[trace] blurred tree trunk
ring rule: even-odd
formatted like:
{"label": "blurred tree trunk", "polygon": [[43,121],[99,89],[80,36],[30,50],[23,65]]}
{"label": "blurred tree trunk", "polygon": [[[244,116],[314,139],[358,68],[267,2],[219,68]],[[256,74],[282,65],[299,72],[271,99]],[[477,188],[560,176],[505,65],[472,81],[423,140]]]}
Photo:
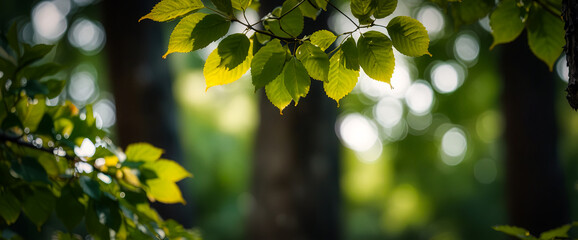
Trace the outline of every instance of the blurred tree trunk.
{"label": "blurred tree trunk", "polygon": [[[161,58],[166,45],[162,38],[161,24],[148,21],[138,22],[139,18],[149,12],[157,1],[151,0],[125,0],[121,1],[105,0],[102,6],[103,20],[107,37],[106,47],[108,58],[108,78],[115,97],[117,120],[116,124],[118,141],[124,149],[129,143],[142,142],[148,142],[165,150],[163,157],[184,163],[176,127],[176,106],[172,93],[172,84],[167,61]],[[192,203],[185,185],[187,180],[179,182],[188,205],[184,206],[177,204],[173,205],[153,204],[164,219],[172,218],[178,221],[186,227],[191,227],[193,218]]]}
{"label": "blurred tree trunk", "polygon": [[[321,82],[312,79],[312,85],[308,96],[300,101],[298,107],[290,107],[284,111],[284,115],[279,115],[279,110],[270,103],[262,91],[260,97],[260,123],[257,135],[255,157],[253,167],[252,192],[254,199],[248,224],[248,239],[257,240],[280,239],[312,239],[319,240],[328,239],[335,240],[340,239],[340,200],[338,143],[334,128],[337,110],[336,103],[329,99],[324,93]],[[305,32],[312,33],[311,27],[326,28],[327,13],[322,13],[315,24],[307,21]],[[261,1],[261,16],[281,5],[283,1]]]}
{"label": "blurred tree trunk", "polygon": [[527,44],[526,34],[522,34],[515,42],[503,46],[501,57],[501,68],[504,78],[503,103],[503,112],[505,116],[506,160],[507,203],[510,224],[528,229],[535,234],[569,223],[569,206],[563,174],[558,155],[558,133],[555,109],[555,96],[560,96],[555,90],[554,73],[550,72],[545,64],[532,54]]}

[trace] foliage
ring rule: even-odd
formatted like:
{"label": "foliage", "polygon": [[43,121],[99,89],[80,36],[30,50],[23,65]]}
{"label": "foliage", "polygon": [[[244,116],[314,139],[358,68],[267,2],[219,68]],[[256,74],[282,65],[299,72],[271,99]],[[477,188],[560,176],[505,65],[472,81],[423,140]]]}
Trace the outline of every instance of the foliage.
{"label": "foliage", "polygon": [[5,238],[10,235],[10,227],[24,215],[40,230],[53,212],[66,228],[65,232],[56,232],[53,239],[77,239],[72,233],[83,220],[88,233],[96,239],[150,238],[155,239],[199,239],[198,233],[186,230],[174,221],[164,221],[149,204],[149,200],[165,203],[185,203],[176,182],[192,175],[175,162],[161,158],[163,150],[146,143],[137,143],[128,146],[124,153],[107,137],[107,132],[99,128],[90,104],[81,110],[68,101],[62,104],[49,104],[49,100],[59,95],[65,84],[58,73],[63,67],[43,60],[54,46],[42,45],[31,46],[18,41],[15,24],[0,45],[0,93],[2,99],[0,105],[0,204],[0,230]]}
{"label": "foliage", "polygon": [[496,230],[523,240],[542,240],[565,239],[570,239],[568,233],[573,226],[578,226],[578,223],[574,222],[574,223],[561,226],[557,228],[546,231],[540,234],[539,238],[531,235],[529,231],[523,228],[513,226],[509,226],[505,225],[492,227]]}
{"label": "foliage", "polygon": [[[325,0],[287,0],[259,21],[254,23],[249,22],[245,16],[245,11],[256,4],[249,0],[215,0],[211,1],[214,6],[206,6],[199,0],[192,1],[162,0],[143,18],[161,22],[177,18],[181,18],[170,37],[168,49],[164,57],[173,52],[189,52],[204,48],[210,43],[224,37],[217,48],[208,57],[204,69],[207,88],[236,81],[250,69],[255,91],[264,87],[268,99],[281,111],[293,101],[296,106],[300,98],[307,96],[311,83],[311,79],[323,81],[326,94],[337,102],[353,90],[359,75],[360,67],[372,78],[378,81],[389,83],[395,66],[393,48],[406,55],[416,57],[428,54],[429,38],[425,27],[417,20],[403,16],[394,17],[386,27],[375,23],[375,19],[387,18],[396,9],[397,1],[383,0],[351,0],[352,13],[358,20],[348,19],[357,27],[351,31],[337,35],[325,29],[320,29],[312,33],[303,33],[305,17],[315,20],[321,11],[326,11],[329,6],[346,15],[330,2]],[[247,27],[242,33],[235,33],[226,37],[231,22],[237,22]],[[375,30],[362,32],[361,29],[387,29],[389,36]],[[332,51],[328,50],[339,36],[343,39]],[[351,35],[360,31],[361,35],[357,44]],[[246,37],[251,30],[252,36]],[[263,31],[256,25],[262,25]],[[242,20],[235,16],[243,16]]]}

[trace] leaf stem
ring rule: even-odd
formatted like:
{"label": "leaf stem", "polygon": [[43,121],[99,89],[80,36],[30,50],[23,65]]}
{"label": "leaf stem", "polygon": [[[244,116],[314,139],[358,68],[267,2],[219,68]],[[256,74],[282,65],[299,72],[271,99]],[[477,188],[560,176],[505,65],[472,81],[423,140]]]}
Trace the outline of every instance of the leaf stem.
{"label": "leaf stem", "polygon": [[327,1],[328,5],[329,5],[339,12],[341,14],[351,21],[358,29],[359,27],[359,25],[352,19],[346,14],[338,8],[328,0]]}

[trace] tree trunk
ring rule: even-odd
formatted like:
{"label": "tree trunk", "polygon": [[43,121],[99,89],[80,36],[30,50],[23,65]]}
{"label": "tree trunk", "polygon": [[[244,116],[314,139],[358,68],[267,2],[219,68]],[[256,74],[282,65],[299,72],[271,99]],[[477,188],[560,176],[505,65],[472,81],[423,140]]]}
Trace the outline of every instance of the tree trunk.
{"label": "tree trunk", "polygon": [[503,104],[503,112],[505,116],[506,156],[506,174],[508,205],[508,212],[511,225],[525,228],[536,234],[569,223],[569,205],[564,185],[564,179],[557,151],[558,133],[555,114],[555,79],[553,73],[548,71],[547,66],[532,54],[528,47],[526,35],[522,34],[515,42],[502,46],[501,69],[504,77]]}
{"label": "tree trunk", "polygon": [[562,0],[562,16],[565,22],[565,28],[566,32],[565,36],[566,42],[565,51],[566,55],[567,63],[569,67],[569,80],[567,90],[567,99],[570,105],[574,110],[578,109],[578,78],[577,80],[578,56],[577,47],[578,41],[578,31],[576,31],[576,23],[578,23],[578,4],[577,0]]}
{"label": "tree trunk", "polygon": [[[340,200],[338,143],[334,128],[336,116],[336,104],[327,98],[323,91],[321,82],[312,79],[312,85],[308,96],[300,101],[298,107],[290,107],[284,110],[284,115],[280,115],[278,110],[268,101],[263,91],[260,97],[260,124],[258,130],[256,144],[256,155],[253,166],[252,192],[254,200],[248,224],[248,239],[260,240],[275,239],[312,239],[319,240],[328,239],[335,240],[340,239]],[[281,5],[283,1],[261,1],[261,13],[266,13]],[[323,28],[326,24],[327,14],[322,12],[323,25],[316,22],[315,26]],[[306,22],[306,26],[314,26]]]}
{"label": "tree trunk", "polygon": [[[167,62],[161,58],[165,44],[162,38],[161,24],[150,21],[138,22],[139,18],[149,12],[157,1],[147,0],[125,0],[121,1],[105,0],[103,4],[103,20],[107,36],[108,78],[114,94],[116,107],[118,142],[124,149],[129,143],[142,142],[148,142],[165,150],[163,157],[174,160],[183,165],[183,158],[176,127],[176,107],[172,92],[172,84]],[[163,218],[172,218],[189,228],[192,224],[192,205],[185,184],[179,184],[189,205],[174,205],[154,204]]]}

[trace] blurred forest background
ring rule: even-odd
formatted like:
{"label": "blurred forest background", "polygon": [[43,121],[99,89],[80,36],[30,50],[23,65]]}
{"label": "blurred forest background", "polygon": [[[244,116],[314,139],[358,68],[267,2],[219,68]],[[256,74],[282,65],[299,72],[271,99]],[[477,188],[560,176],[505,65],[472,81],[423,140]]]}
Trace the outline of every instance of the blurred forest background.
{"label": "blurred forest background", "polygon": [[[176,219],[187,227],[200,227],[205,239],[268,239],[272,236],[310,239],[506,239],[505,235],[492,230],[491,226],[509,223],[539,232],[567,223],[578,216],[578,152],[578,114],[567,105],[565,97],[568,70],[563,56],[551,71],[530,53],[524,36],[512,43],[489,49],[492,39],[487,17],[475,23],[457,28],[438,6],[425,0],[401,0],[394,15],[408,15],[422,22],[430,33],[432,57],[409,58],[397,53],[392,86],[369,79],[363,72],[354,92],[337,104],[325,96],[320,83],[314,81],[311,92],[298,106],[286,109],[283,116],[263,97],[264,91],[254,93],[249,75],[230,85],[213,87],[207,91],[202,72],[204,60],[217,44],[190,54],[174,54],[162,60],[170,33],[177,22],[162,24],[137,20],[154,6],[155,0],[5,0],[0,2],[0,29],[6,31],[14,21],[19,24],[21,37],[27,42],[58,44],[52,55],[53,60],[66,66],[69,81],[65,92],[55,102],[70,98],[79,108],[91,103],[102,127],[108,129],[123,148],[129,143],[145,141],[166,149],[165,157],[180,162],[196,176],[181,183],[188,205],[157,205],[161,215]],[[319,19],[337,34],[355,28],[341,15],[329,11],[320,13]],[[262,13],[250,9],[246,16],[254,22],[264,12],[280,5],[280,1],[261,1]],[[340,9],[349,12],[349,2],[336,2]],[[242,31],[242,25],[233,25],[230,32]]]}

